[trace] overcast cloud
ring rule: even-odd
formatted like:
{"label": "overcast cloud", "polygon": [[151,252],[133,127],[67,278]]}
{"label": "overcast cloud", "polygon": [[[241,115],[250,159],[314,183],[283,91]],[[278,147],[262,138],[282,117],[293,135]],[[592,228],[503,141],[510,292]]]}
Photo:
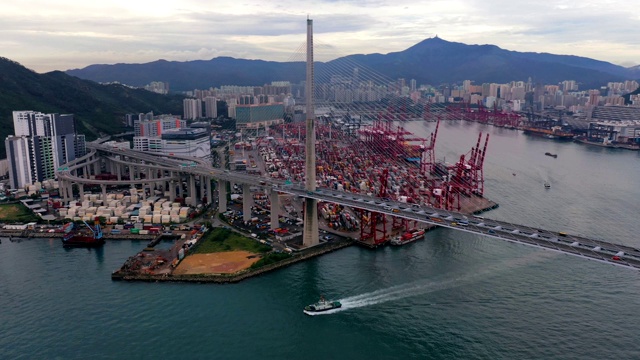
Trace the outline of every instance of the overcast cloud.
{"label": "overcast cloud", "polygon": [[384,53],[400,51],[436,34],[445,40],[473,44],[494,44],[507,50],[543,52],[583,56],[627,66],[640,64],[640,14],[634,1],[605,0],[593,1],[554,0],[534,2],[526,0],[431,0],[427,1],[377,0],[254,1],[154,0],[109,0],[101,2],[66,0],[0,0],[0,54],[39,72],[83,67],[91,64],[140,63],[161,59],[181,61],[192,60],[206,60],[219,56],[276,61],[303,60],[302,46],[305,40],[307,14],[314,20],[315,57],[319,61],[355,53]]}

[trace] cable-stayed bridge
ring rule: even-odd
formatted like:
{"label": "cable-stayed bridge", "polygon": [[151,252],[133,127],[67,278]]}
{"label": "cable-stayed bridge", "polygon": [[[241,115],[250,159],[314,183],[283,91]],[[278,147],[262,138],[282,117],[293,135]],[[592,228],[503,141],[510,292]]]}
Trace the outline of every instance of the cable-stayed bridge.
{"label": "cable-stayed bridge", "polygon": [[[481,133],[469,152],[462,154],[452,165],[436,159],[437,124],[429,137],[420,138],[406,131],[403,124],[407,121],[446,121],[450,119],[484,122],[496,125],[518,124],[520,117],[516,114],[496,109],[435,106],[436,99],[422,97],[428,90],[420,91],[416,84],[399,79],[392,80],[364,68],[348,58],[326,65],[309,80],[305,101],[307,119],[303,122],[281,124],[255,131],[254,135],[272,139],[264,147],[273,150],[276,166],[264,176],[213,168],[207,161],[112,148],[97,142],[87,145],[91,152],[86,156],[66,165],[58,172],[63,196],[68,199],[72,197],[71,184],[90,183],[100,185],[104,195],[108,185],[119,183],[137,184],[146,187],[170,189],[172,201],[176,196],[176,185],[186,179],[188,196],[193,206],[200,199],[212,200],[212,178],[218,182],[220,212],[225,212],[227,205],[226,183],[242,184],[244,199],[250,198],[249,186],[264,188],[271,198],[271,208],[278,209],[278,193],[287,193],[305,199],[305,245],[312,246],[318,243],[317,201],[333,203],[356,209],[367,217],[374,243],[387,218],[407,226],[417,223],[430,224],[545,249],[630,268],[640,268],[640,252],[636,248],[549,230],[545,226],[516,224],[471,216],[462,210],[464,201],[476,205],[485,200],[483,163],[487,152],[488,136],[483,139]],[[90,179],[104,169],[118,177],[112,180]],[[251,218],[251,203],[245,200],[243,206],[245,221]],[[271,228],[278,228],[278,214],[277,209],[271,213]],[[315,108],[330,109],[328,113],[317,114]],[[313,74],[313,61],[308,62],[308,73]],[[380,223],[370,223],[380,216],[384,217]],[[297,137],[298,143],[290,144]]]}
{"label": "cable-stayed bridge", "polygon": [[[112,185],[118,183],[160,183],[178,179],[182,176],[196,176],[215,179],[220,183],[227,182],[245,185],[262,187],[274,193],[287,193],[303,198],[310,198],[386,215],[490,237],[502,240],[559,252],[584,258],[630,268],[640,269],[640,250],[632,247],[555,231],[480,217],[476,217],[454,211],[434,208],[429,206],[418,206],[363,194],[320,188],[311,193],[300,183],[292,184],[284,180],[271,179],[235,172],[231,172],[211,167],[205,160],[194,161],[197,165],[184,167],[185,159],[159,157],[151,154],[132,150],[117,149],[95,143],[87,145],[93,150],[84,158],[68,164],[65,170],[59,172],[59,178],[63,183],[90,184]],[[98,161],[115,161],[119,164],[127,164],[164,171],[168,176],[127,181],[87,179],[81,176],[72,175],[79,169],[85,168]],[[220,192],[220,207],[226,207],[226,194]],[[271,217],[277,219],[271,224],[277,224],[278,213],[274,212]],[[250,208],[244,214],[250,216]]]}

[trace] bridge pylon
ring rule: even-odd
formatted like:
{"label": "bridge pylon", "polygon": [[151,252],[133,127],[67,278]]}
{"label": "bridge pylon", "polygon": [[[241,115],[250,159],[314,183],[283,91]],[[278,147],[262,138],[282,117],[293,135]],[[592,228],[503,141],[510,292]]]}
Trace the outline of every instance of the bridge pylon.
{"label": "bridge pylon", "polygon": [[[307,19],[307,50],[306,73],[306,137],[305,160],[306,169],[305,178],[305,188],[308,193],[313,193],[316,189],[316,161],[315,145],[316,139],[315,130],[314,95],[314,79],[313,56],[313,23],[311,19]],[[319,241],[318,214],[317,209],[317,200],[310,198],[306,198],[304,209],[304,213],[303,244],[305,247],[317,245]]]}

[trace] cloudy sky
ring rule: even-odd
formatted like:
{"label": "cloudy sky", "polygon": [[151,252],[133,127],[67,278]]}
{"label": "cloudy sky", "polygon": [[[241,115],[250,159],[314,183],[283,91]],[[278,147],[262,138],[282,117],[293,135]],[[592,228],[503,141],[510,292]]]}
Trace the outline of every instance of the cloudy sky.
{"label": "cloudy sky", "polygon": [[627,66],[640,64],[640,13],[637,0],[540,0],[343,0],[259,0],[207,0],[111,0],[97,1],[55,0],[0,0],[0,55],[17,61],[38,72],[79,68],[92,64],[139,63],[161,59],[181,61],[227,56],[278,61],[302,60],[302,48],[305,38],[307,14],[314,20],[315,57],[319,61],[355,53],[385,53],[403,50],[422,40],[437,35],[445,40],[473,44],[494,44],[508,50],[543,52],[583,56]]}

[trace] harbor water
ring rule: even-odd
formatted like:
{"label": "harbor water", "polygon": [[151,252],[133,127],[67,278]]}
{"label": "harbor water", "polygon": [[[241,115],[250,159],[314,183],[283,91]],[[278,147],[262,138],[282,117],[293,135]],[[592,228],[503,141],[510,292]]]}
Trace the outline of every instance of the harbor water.
{"label": "harbor water", "polygon": [[[109,275],[129,257],[147,245],[140,241],[110,241],[101,249],[63,249],[59,240],[33,239],[12,242],[5,238],[0,245],[0,351],[3,359],[245,359],[251,357],[266,359],[587,359],[640,358],[640,324],[636,321],[640,305],[640,272],[448,229],[428,231],[426,240],[399,247],[390,246],[375,250],[351,247],[232,285],[112,282]],[[501,206],[482,216],[599,238],[640,248],[638,213],[640,209],[640,153],[631,151],[607,149],[526,136],[517,131],[460,122],[441,123],[435,155],[452,163],[475,145],[479,131],[491,133],[485,164],[486,196]],[[320,295],[343,303],[343,308],[312,317],[302,313],[303,306],[316,302]],[[426,136],[436,125],[416,122],[405,126],[419,136]],[[545,156],[545,152],[558,154],[557,158]],[[552,185],[547,191],[542,184],[546,181]]]}

